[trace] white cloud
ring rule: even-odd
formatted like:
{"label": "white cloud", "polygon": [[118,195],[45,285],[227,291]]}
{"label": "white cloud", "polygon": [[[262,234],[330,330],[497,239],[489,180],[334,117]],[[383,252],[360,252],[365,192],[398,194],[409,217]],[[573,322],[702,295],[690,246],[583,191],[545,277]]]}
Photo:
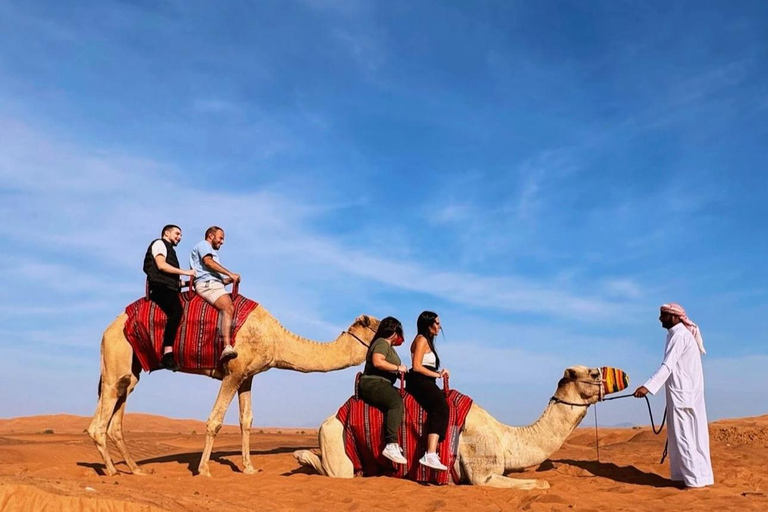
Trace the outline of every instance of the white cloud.
{"label": "white cloud", "polygon": [[644,295],[642,286],[632,279],[628,278],[621,278],[619,279],[607,279],[603,280],[603,287],[607,295],[619,298],[630,299],[636,299]]}
{"label": "white cloud", "polygon": [[[537,315],[560,322],[585,323],[599,327],[602,319],[611,318],[611,325],[637,321],[640,305],[634,301],[643,291],[634,281],[621,278],[597,282],[591,292],[573,289],[559,280],[533,280],[514,275],[489,276],[432,267],[418,260],[371,253],[310,229],[311,222],[336,210],[327,205],[301,201],[278,190],[234,193],[201,191],[176,180],[181,173],[172,166],[102,151],[96,153],[49,138],[19,123],[1,124],[0,133],[11,149],[0,156],[0,172],[7,194],[2,209],[6,219],[0,230],[19,247],[17,285],[35,282],[28,303],[3,303],[2,345],[8,350],[15,342],[81,350],[70,367],[92,367],[92,378],[73,381],[73,411],[82,413],[95,398],[90,393],[98,374],[98,339],[103,329],[142,288],[140,262],[147,243],[169,218],[186,228],[182,247],[190,247],[209,224],[225,225],[228,235],[221,261],[245,275],[243,291],[262,301],[287,326],[304,335],[331,339],[357,314],[339,314],[382,297],[374,290],[413,293],[485,313],[501,312]],[[459,384],[479,402],[510,422],[527,422],[539,413],[564,367],[578,363],[598,363],[620,349],[632,363],[626,368],[638,374],[637,361],[653,362],[636,351],[631,340],[569,335],[566,329],[501,325],[489,328],[471,342],[452,342],[444,352]],[[256,395],[257,422],[307,425],[308,418],[320,420],[347,397],[354,370],[335,374],[310,376],[273,372],[258,379],[257,390],[276,385],[282,389],[280,396]],[[170,412],[157,393],[170,377],[158,375],[144,380],[133,402],[136,410],[205,417],[215,394],[215,383],[195,378],[194,390],[211,390],[211,401],[182,404]],[[33,358],[21,361],[27,379],[51,370],[52,361]],[[78,329],[63,333],[56,314],[81,319]],[[15,315],[37,318],[37,325],[11,327],[9,323]],[[494,348],[494,340],[505,339],[512,331],[518,340],[506,349]],[[49,401],[40,403],[23,413],[51,412]],[[548,347],[546,340],[568,339],[569,349]],[[322,397],[307,396],[306,389],[326,389]],[[298,406],[288,412],[283,408],[286,399]],[[577,352],[592,361],[570,360]],[[633,412],[626,415],[638,422],[643,414]],[[25,359],[23,349],[8,356]],[[182,382],[176,378],[162,394]],[[109,292],[98,292],[103,283]],[[211,208],[193,208],[204,203]]]}
{"label": "white cloud", "polygon": [[[322,264],[326,272],[355,276],[405,290],[416,291],[479,307],[579,319],[597,318],[607,314],[627,319],[634,310],[634,306],[563,289],[560,283],[534,282],[518,276],[487,276],[426,267],[414,261],[395,261],[340,244],[332,239],[309,231],[304,222],[325,208],[294,201],[291,197],[267,192],[231,193],[200,191],[162,177],[181,174],[171,167],[151,161],[118,155],[113,158],[105,151],[96,158],[78,148],[53,142],[22,125],[0,125],[0,133],[10,146],[20,148],[6,153],[0,162],[0,176],[13,182],[18,191],[1,206],[9,221],[0,230],[24,244],[40,247],[52,245],[58,250],[113,264],[126,270],[136,267],[148,240],[167,219],[176,219],[182,227],[222,225],[237,242],[238,251],[251,255],[265,253],[278,254],[310,267]],[[223,250],[223,258],[232,258],[228,244]],[[185,236],[195,238],[200,235],[185,229]],[[58,273],[55,268],[41,267],[51,274]],[[36,234],[31,240],[25,235],[29,230]],[[24,224],[24,233],[13,228]],[[63,184],[67,194],[59,193]],[[208,204],[210,209],[196,207]]]}

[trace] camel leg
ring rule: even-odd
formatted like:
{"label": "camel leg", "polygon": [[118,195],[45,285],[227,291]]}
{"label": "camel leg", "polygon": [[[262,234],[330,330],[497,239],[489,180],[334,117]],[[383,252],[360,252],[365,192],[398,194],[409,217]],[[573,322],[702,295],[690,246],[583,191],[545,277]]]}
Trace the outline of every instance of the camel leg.
{"label": "camel leg", "polygon": [[497,474],[493,474],[482,479],[478,479],[472,482],[474,485],[478,485],[491,487],[524,490],[540,490],[549,489],[549,485],[547,481],[534,479],[521,479],[511,478]]}
{"label": "camel leg", "polygon": [[108,476],[113,476],[118,473],[110,456],[107,444],[107,427],[114,413],[115,407],[117,403],[119,394],[115,384],[110,385],[102,381],[101,386],[100,395],[94,417],[88,429],[88,433],[94,442],[105,463],[105,471]]}
{"label": "camel leg", "polygon": [[328,476],[324,471],[322,462],[321,458],[312,452],[308,450],[298,450],[293,452],[293,456],[301,466],[311,467],[319,474],[324,476]]}
{"label": "camel leg", "polygon": [[253,467],[250,456],[250,434],[253,420],[251,390],[253,375],[244,380],[238,390],[241,434],[242,440],[242,457],[244,469],[244,473],[249,474],[260,472]]}
{"label": "camel leg", "polygon": [[333,415],[324,421],[319,430],[318,437],[322,455],[322,459],[308,450],[299,450],[293,453],[294,458],[303,466],[311,466],[322,475],[338,478],[354,478],[354,467],[352,461],[347,457],[344,445],[344,428],[341,422]]}
{"label": "camel leg", "polygon": [[208,464],[215,438],[222,426],[224,417],[229,406],[243,380],[243,376],[239,374],[228,373],[223,380],[214,406],[206,424],[206,438],[205,447],[198,468],[198,474],[205,476],[211,476]]}
{"label": "camel leg", "polygon": [[123,395],[118,398],[117,405],[117,409],[109,423],[107,433],[109,437],[117,447],[121,454],[131,473],[135,475],[147,475],[131,457],[124,440],[122,425],[127,399],[139,381],[139,376],[141,369],[139,365],[135,363],[129,383]]}
{"label": "camel leg", "polygon": [[129,344],[122,334],[122,330],[125,320],[125,315],[121,315],[115,322],[109,326],[103,335],[101,349],[101,374],[99,386],[99,397],[95,413],[88,431],[104,461],[106,475],[113,476],[118,473],[110,456],[107,444],[107,429],[116,410],[117,402],[131,383],[133,353]]}

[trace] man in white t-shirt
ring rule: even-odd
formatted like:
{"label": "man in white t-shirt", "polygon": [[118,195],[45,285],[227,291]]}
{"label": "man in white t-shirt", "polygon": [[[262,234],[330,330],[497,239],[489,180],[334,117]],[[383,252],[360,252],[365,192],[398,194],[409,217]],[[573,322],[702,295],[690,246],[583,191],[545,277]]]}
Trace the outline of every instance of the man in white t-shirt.
{"label": "man in white t-shirt", "polygon": [[234,311],[234,306],[231,298],[224,288],[227,284],[240,282],[240,275],[230,271],[220,264],[217,252],[224,243],[225,234],[222,228],[215,225],[206,230],[204,240],[200,242],[194,247],[190,256],[190,266],[196,273],[194,284],[196,293],[219,310],[222,316],[221,326],[224,343],[224,348],[220,357],[221,362],[237,357],[237,353],[231,343],[231,328]]}
{"label": "man in white t-shirt", "polygon": [[158,305],[167,317],[163,340],[163,356],[161,362],[161,367],[175,371],[179,369],[173,354],[173,346],[183,313],[183,309],[179,301],[180,281],[180,276],[189,276],[194,279],[195,270],[181,270],[175,250],[182,237],[181,229],[175,225],[165,225],[161,232],[161,238],[154,240],[149,246],[145,255],[143,270],[147,275],[149,299]]}

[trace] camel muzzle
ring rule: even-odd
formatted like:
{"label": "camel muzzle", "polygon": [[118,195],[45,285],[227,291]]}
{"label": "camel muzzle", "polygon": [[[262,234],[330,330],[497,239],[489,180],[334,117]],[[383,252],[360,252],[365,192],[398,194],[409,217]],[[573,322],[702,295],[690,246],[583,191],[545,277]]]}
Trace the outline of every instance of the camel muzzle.
{"label": "camel muzzle", "polygon": [[629,385],[629,377],[625,372],[617,368],[609,367],[601,367],[602,395],[606,395],[618,392],[626,389]]}

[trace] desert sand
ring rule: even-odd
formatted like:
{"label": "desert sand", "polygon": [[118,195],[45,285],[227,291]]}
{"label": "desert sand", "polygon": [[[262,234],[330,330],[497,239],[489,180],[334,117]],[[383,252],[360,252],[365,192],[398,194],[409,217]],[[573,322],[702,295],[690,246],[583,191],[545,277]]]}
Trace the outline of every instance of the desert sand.
{"label": "desert sand", "polygon": [[[429,511],[446,510],[477,511],[519,510],[542,511],[610,511],[713,510],[768,511],[768,416],[718,421],[710,425],[716,486],[700,490],[679,490],[669,479],[668,465],[657,464],[664,444],[664,434],[655,437],[648,427],[624,429],[600,429],[600,462],[596,462],[595,433],[586,421],[546,463],[519,474],[523,478],[545,478],[552,486],[547,491],[521,491],[465,486],[428,486],[383,477],[336,480],[314,474],[300,467],[290,454],[298,448],[317,449],[316,429],[254,428],[251,443],[254,465],[263,470],[254,476],[241,473],[239,427],[225,425],[217,439],[211,463],[212,478],[194,476],[204,442],[204,422],[193,420],[178,420],[142,414],[128,414],[125,421],[126,439],[139,464],[154,474],[142,477],[123,474],[113,477],[102,476],[103,464],[90,438],[84,431],[91,418],[67,415],[41,416],[0,420],[0,509],[4,512],[156,511],[335,510]],[[110,445],[117,462],[120,458],[117,450]]]}

